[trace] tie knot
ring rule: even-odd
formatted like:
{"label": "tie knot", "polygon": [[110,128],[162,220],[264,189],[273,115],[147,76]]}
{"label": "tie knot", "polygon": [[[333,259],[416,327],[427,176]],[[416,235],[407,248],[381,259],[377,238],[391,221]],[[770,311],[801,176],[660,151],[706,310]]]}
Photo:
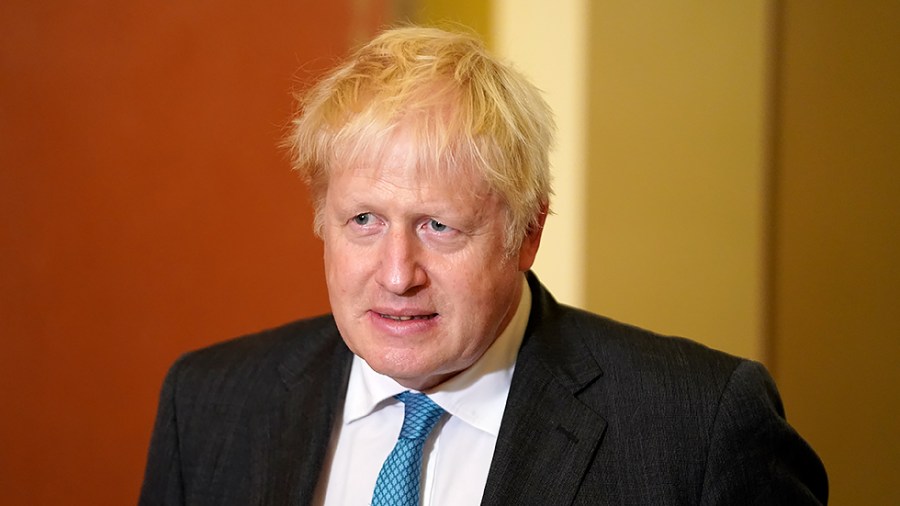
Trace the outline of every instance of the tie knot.
{"label": "tie knot", "polygon": [[395,397],[404,403],[405,411],[402,429],[401,428],[400,439],[426,439],[434,427],[445,411],[424,394],[406,391],[399,394]]}

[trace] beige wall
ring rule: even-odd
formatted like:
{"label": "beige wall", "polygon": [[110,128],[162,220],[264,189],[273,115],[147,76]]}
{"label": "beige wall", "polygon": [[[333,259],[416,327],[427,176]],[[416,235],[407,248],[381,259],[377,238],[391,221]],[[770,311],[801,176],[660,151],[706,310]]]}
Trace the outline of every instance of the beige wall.
{"label": "beige wall", "polygon": [[764,292],[767,60],[770,2],[659,2],[650,9],[638,2],[608,1],[591,3],[590,116],[586,211],[587,261],[584,267],[587,280],[587,308],[664,333],[685,335],[734,354],[763,359]]}
{"label": "beige wall", "polygon": [[784,2],[778,85],[774,281],[774,344],[776,375],[791,419],[822,456],[831,477],[833,505],[900,504],[900,492],[894,478],[900,467],[900,233],[900,3],[875,1],[853,2]]}

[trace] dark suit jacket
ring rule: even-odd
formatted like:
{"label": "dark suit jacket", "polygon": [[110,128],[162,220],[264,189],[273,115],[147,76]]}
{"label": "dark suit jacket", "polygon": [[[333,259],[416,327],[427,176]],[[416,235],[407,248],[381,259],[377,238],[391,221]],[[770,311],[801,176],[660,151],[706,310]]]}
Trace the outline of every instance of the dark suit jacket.
{"label": "dark suit jacket", "polygon": [[[612,504],[694,505],[725,504],[795,505],[826,503],[827,481],[824,469],[814,452],[785,421],[781,403],[771,378],[760,364],[719,353],[685,339],[662,337],[557,303],[532,275],[528,275],[534,303],[518,359],[483,498],[483,505],[589,505]],[[336,417],[344,399],[352,355],[341,339],[330,315],[298,322],[187,354],[174,364],[164,383],[140,501],[140,505],[306,505],[312,499]]]}

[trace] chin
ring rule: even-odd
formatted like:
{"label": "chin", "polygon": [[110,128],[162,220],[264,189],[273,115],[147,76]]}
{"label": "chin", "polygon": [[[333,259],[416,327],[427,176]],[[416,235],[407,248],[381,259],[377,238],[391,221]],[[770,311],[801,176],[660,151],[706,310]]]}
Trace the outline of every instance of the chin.
{"label": "chin", "polygon": [[389,377],[406,387],[418,390],[424,390],[433,386],[441,382],[444,374],[435,372],[435,368],[416,363],[415,359],[399,357],[386,358],[384,357],[379,360],[366,360],[370,367],[378,373]]}

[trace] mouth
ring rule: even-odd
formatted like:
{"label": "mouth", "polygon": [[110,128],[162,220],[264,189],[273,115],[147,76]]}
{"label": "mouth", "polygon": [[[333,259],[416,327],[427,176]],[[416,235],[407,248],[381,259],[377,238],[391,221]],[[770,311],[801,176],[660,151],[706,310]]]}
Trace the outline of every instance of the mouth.
{"label": "mouth", "polygon": [[380,313],[376,313],[382,318],[402,322],[414,320],[426,320],[434,318],[439,314],[435,313],[424,315],[395,315]]}

